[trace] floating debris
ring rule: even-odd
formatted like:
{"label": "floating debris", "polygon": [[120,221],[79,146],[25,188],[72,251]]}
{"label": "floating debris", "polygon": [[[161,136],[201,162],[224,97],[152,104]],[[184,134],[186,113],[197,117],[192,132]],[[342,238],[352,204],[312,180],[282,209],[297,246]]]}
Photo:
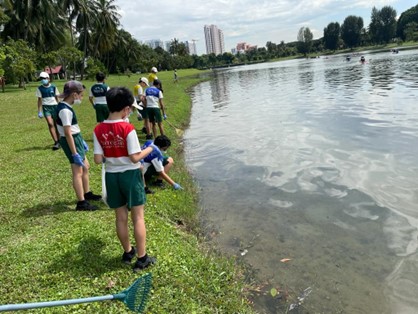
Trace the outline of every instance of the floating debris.
{"label": "floating debris", "polygon": [[241,252],[241,256],[245,256],[248,252],[248,251],[249,250],[245,249]]}
{"label": "floating debris", "polygon": [[299,306],[301,306],[305,299],[306,298],[309,296],[313,289],[310,287],[309,287],[305,289],[299,297],[297,297],[298,302],[296,303],[291,304],[289,307],[289,311],[299,308]]}
{"label": "floating debris", "polygon": [[291,261],[291,259],[289,258],[284,258],[280,260],[280,262],[285,263],[289,261]]}

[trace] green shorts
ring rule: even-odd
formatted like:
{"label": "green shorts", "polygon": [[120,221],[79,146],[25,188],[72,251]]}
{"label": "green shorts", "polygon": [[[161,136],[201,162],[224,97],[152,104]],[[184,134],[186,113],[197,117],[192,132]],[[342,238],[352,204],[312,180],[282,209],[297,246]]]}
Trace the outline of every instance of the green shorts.
{"label": "green shorts", "polygon": [[158,123],[162,122],[162,117],[160,108],[146,108],[147,114],[149,121],[153,123],[157,122]]}
{"label": "green shorts", "polygon": [[138,110],[138,111],[141,115],[143,119],[148,119],[147,109],[143,107],[142,106],[143,110]]}
{"label": "green shorts", "polygon": [[96,121],[98,122],[102,122],[108,118],[109,114],[109,110],[107,104],[95,104],[94,109],[95,107],[96,115]]}
{"label": "green shorts", "polygon": [[[147,170],[144,175],[145,180],[148,181],[154,176],[160,175],[159,174],[156,170],[153,164],[151,164],[147,169]],[[165,166],[168,164],[168,159],[169,157],[164,156],[162,162],[164,167]]]}
{"label": "green shorts", "polygon": [[107,194],[107,202],[110,208],[118,208],[122,206],[127,205],[129,209],[135,206],[145,205],[146,199],[146,194],[145,194],[143,178],[140,169],[136,169],[134,170],[128,170],[124,172],[114,173],[106,172],[105,177],[106,186]]}
{"label": "green shorts", "polygon": [[42,108],[44,117],[51,116],[52,116],[53,119],[56,120],[56,111],[57,105],[42,105]]}
{"label": "green shorts", "polygon": [[[84,161],[85,157],[85,151],[83,143],[83,139],[81,135],[81,133],[78,133],[73,135],[73,137],[75,145],[77,152],[81,157]],[[72,165],[73,162],[74,164],[74,162],[71,151],[68,144],[66,137],[60,137],[59,142],[66,156]]]}

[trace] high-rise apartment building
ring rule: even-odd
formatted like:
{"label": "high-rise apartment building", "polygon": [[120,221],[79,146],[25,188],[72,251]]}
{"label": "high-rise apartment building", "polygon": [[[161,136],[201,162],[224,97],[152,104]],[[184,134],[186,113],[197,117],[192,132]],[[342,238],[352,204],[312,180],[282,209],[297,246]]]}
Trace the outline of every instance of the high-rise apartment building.
{"label": "high-rise apartment building", "polygon": [[214,53],[217,55],[222,54],[225,52],[224,38],[222,30],[218,29],[216,25],[205,25],[204,28],[206,46],[206,50],[207,54]]}
{"label": "high-rise apartment building", "polygon": [[191,42],[189,41],[185,41],[185,44],[188,50],[190,55],[197,55],[196,45],[195,41],[197,40],[192,40]]}

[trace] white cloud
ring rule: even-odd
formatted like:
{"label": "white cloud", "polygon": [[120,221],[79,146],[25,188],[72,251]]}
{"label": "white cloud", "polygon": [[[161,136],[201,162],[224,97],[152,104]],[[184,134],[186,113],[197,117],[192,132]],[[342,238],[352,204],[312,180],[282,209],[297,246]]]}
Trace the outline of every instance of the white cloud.
{"label": "white cloud", "polygon": [[203,28],[204,24],[214,24],[224,31],[225,43],[227,51],[234,47],[237,42],[243,41],[260,46],[265,46],[267,41],[278,43],[282,40],[286,42],[295,41],[300,27],[307,26],[311,28],[316,39],[322,37],[324,28],[331,22],[337,22],[342,23],[345,17],[349,15],[361,16],[367,25],[370,17],[372,6],[379,8],[386,5],[394,7],[399,14],[417,4],[411,0],[269,0],[252,1],[244,0],[216,0],[210,1],[196,0],[187,2],[178,0],[156,0],[146,5],[130,0],[117,0],[116,3],[120,9],[122,27],[139,40],[160,39],[166,42],[177,37],[180,41],[198,39],[198,53],[205,53]]}

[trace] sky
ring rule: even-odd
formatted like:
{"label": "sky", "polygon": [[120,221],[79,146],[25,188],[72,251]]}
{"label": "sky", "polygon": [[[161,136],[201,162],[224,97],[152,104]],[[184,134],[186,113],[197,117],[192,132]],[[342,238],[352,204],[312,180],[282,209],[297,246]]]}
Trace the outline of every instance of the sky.
{"label": "sky", "polygon": [[196,40],[197,55],[206,54],[205,40],[203,29],[204,25],[214,24],[224,32],[225,51],[230,52],[239,42],[243,42],[260,47],[265,47],[268,41],[275,43],[296,41],[298,32],[301,27],[309,27],[313,34],[315,39],[323,37],[323,30],[330,22],[338,22],[342,24],[345,18],[350,15],[363,17],[365,27],[369,25],[371,12],[374,6],[378,9],[388,5],[392,7],[397,11],[397,15],[418,4],[417,0],[256,0],[191,0],[187,1],[179,0],[156,0],[145,3],[133,0],[115,0],[115,4],[119,7],[121,27],[139,41],[158,39],[165,41],[170,41],[175,38],[182,42]]}

